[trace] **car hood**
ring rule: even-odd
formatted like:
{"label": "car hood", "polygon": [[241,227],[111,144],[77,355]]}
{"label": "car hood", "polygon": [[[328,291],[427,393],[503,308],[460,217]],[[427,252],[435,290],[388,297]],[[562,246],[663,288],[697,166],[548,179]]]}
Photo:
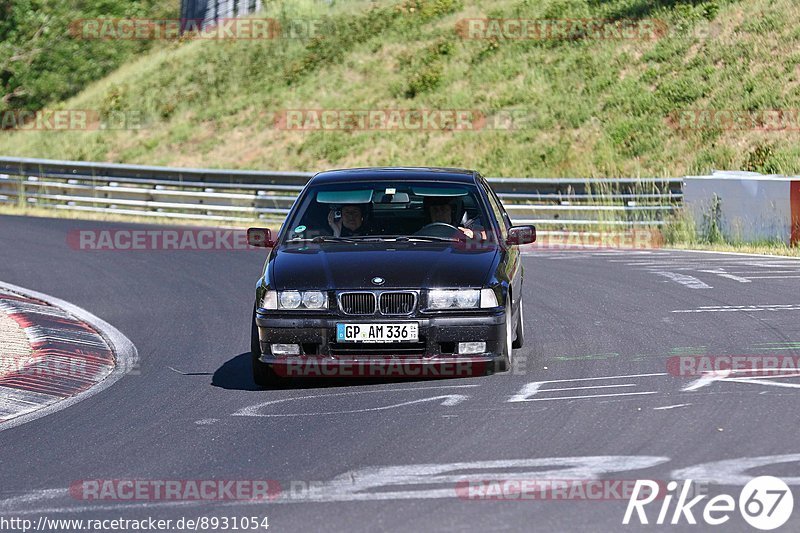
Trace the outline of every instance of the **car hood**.
{"label": "car hood", "polygon": [[[284,247],[274,250],[270,265],[270,276],[274,287],[280,290],[292,288],[305,289],[410,288],[460,287],[480,287],[485,285],[491,272],[496,268],[498,249],[493,246],[477,250],[466,250],[443,243],[400,243],[390,246],[383,243],[361,243],[356,246],[336,244],[315,245],[306,247]],[[384,278],[385,284],[377,285],[371,281],[376,277]]]}

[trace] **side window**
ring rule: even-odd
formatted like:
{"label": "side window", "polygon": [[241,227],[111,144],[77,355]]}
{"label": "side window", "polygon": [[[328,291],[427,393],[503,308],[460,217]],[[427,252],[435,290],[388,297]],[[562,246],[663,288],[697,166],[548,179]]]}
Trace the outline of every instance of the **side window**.
{"label": "side window", "polygon": [[506,240],[509,226],[509,220],[495,194],[485,181],[482,181],[482,185],[487,196],[491,208],[499,224],[502,239]]}
{"label": "side window", "polygon": [[490,188],[491,192],[502,212],[503,216],[503,220],[505,224],[506,230],[509,230],[513,225],[508,214],[507,213],[499,198],[494,191]]}

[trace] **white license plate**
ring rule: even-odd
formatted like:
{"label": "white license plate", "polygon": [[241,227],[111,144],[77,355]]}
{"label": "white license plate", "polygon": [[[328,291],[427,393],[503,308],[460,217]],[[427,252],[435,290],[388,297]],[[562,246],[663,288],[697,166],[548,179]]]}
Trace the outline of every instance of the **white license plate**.
{"label": "white license plate", "polygon": [[357,324],[337,323],[337,342],[374,342],[378,343],[397,342],[418,342],[418,323],[363,323]]}

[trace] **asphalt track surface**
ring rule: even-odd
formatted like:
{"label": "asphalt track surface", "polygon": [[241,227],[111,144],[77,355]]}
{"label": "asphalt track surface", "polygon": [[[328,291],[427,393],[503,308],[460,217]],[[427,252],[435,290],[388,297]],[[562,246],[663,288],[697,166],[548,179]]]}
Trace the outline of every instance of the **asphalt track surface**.
{"label": "asphalt track surface", "polygon": [[[669,375],[666,361],[677,354],[800,356],[800,260],[668,251],[538,251],[525,255],[526,346],[514,354],[525,365],[513,373],[479,378],[368,383],[334,381],[330,386],[308,383],[294,390],[257,391],[249,376],[249,325],[254,287],[265,252],[77,251],[67,245],[68,230],[122,228],[122,224],[0,216],[0,280],[55,296],[81,307],[117,327],[138,347],[140,367],[106,390],[64,410],[0,433],[0,517],[173,519],[206,516],[269,516],[270,531],[448,531],[483,530],[588,531],[652,530],[654,526],[621,526],[627,501],[477,501],[456,497],[456,481],[523,478],[684,479],[689,473],[718,479],[709,492],[739,493],[733,476],[777,475],[791,484],[800,483],[800,446],[800,384],[797,377],[715,381],[697,387],[696,378]],[[196,480],[278,479],[282,487],[320,481],[324,489],[267,502],[86,501],[69,496],[68,486],[83,479]],[[737,513],[721,530],[753,531]],[[786,530],[800,530],[798,504]],[[598,474],[599,456],[614,456]],[[684,522],[674,530],[705,530]],[[659,509],[647,510],[652,522]]]}

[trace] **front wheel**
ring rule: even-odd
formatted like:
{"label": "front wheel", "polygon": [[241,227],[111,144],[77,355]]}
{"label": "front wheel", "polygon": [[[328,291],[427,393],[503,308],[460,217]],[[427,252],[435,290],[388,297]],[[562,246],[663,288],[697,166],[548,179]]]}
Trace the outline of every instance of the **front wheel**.
{"label": "front wheel", "polygon": [[512,345],[514,349],[518,349],[523,347],[524,343],[524,320],[523,303],[521,297],[519,303],[518,315],[518,319],[516,324],[515,333],[515,338]]}
{"label": "front wheel", "polygon": [[251,330],[251,349],[252,371],[253,379],[256,385],[266,388],[273,388],[279,386],[282,382],[281,377],[277,375],[270,366],[260,361],[261,351],[258,333],[258,329],[255,320],[255,310],[254,308]]}
{"label": "front wheel", "polygon": [[513,346],[514,342],[513,337],[514,328],[512,326],[512,321],[513,317],[511,312],[512,308],[509,297],[509,302],[506,306],[505,316],[504,339],[502,355],[496,366],[498,372],[506,372],[510,370],[513,358]]}

